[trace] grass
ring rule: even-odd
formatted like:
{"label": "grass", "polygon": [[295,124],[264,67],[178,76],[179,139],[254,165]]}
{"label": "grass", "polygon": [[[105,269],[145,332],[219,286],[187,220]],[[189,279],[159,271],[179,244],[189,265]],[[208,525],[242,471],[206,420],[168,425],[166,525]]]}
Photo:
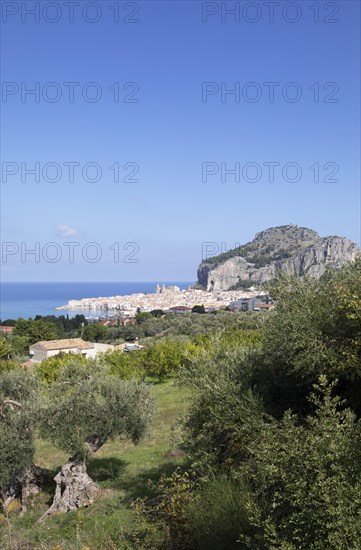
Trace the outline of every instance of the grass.
{"label": "grass", "polygon": [[[169,453],[177,449],[177,432],[173,429],[176,422],[187,409],[189,394],[187,390],[179,387],[172,381],[166,383],[154,385],[153,390],[157,408],[154,422],[148,437],[136,446],[126,441],[114,440],[104,445],[89,463],[87,472],[102,489],[102,496],[98,501],[88,508],[64,514],[58,514],[49,518],[42,524],[36,523],[52,501],[53,488],[35,497],[33,507],[21,517],[17,513],[10,514],[12,545],[8,543],[8,531],[5,521],[1,525],[0,548],[12,550],[82,550],[144,548],[138,540],[142,528],[130,505],[136,498],[151,495],[149,480],[156,482],[162,474],[171,474],[177,466],[185,464],[187,457],[181,453]],[[58,450],[46,441],[39,439],[36,443],[35,464],[51,469],[54,475],[67,460],[68,455]]]}

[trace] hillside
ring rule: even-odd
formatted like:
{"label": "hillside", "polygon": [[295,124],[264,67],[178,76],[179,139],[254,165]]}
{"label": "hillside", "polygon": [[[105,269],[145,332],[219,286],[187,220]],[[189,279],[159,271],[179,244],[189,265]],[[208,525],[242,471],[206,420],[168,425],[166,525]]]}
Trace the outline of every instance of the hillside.
{"label": "hillside", "polygon": [[319,277],[325,272],[326,267],[340,268],[346,262],[354,260],[359,249],[355,243],[346,238],[336,236],[320,237],[317,232],[311,229],[291,224],[283,226],[273,227],[258,233],[252,241],[220,255],[208,258],[200,264],[197,274],[198,284],[208,290],[226,290],[244,288],[263,283],[272,279],[280,272],[300,276],[307,274],[312,276]]}

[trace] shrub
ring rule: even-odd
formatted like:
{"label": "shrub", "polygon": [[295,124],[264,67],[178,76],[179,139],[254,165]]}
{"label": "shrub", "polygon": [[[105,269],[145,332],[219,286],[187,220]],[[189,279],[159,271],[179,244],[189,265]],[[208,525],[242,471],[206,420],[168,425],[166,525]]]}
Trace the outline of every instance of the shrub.
{"label": "shrub", "polygon": [[144,351],[140,350],[129,353],[125,353],[120,350],[110,350],[100,356],[102,357],[98,360],[109,368],[109,373],[123,379],[144,379],[146,374],[144,355]]}
{"label": "shrub", "polygon": [[89,364],[89,360],[82,356],[77,354],[67,353],[60,353],[57,355],[44,360],[36,367],[36,371],[38,375],[40,380],[48,384],[52,383],[57,380],[59,375],[60,371],[70,364],[81,365],[85,365]]}
{"label": "shrub", "polygon": [[217,476],[213,476],[201,485],[201,488],[190,502],[187,511],[187,517],[192,530],[194,548],[213,550],[232,550],[242,549],[246,550],[259,549],[255,535],[256,536],[260,521],[260,509],[255,503],[251,491],[243,480],[232,480],[222,473]]}
{"label": "shrub", "polygon": [[168,377],[178,371],[182,363],[183,355],[183,345],[179,342],[171,340],[165,340],[163,341],[159,341],[145,350],[145,354],[144,359],[147,372],[150,376],[156,376],[160,381],[164,381]]}

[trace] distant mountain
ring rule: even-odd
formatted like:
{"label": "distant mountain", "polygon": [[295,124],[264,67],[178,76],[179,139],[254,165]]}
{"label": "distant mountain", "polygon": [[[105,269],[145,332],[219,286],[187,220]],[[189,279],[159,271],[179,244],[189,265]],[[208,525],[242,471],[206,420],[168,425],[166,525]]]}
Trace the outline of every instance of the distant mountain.
{"label": "distant mountain", "polygon": [[217,256],[211,257],[201,262],[197,273],[199,285],[208,290],[227,290],[250,287],[271,280],[281,272],[298,276],[307,275],[319,277],[324,273],[327,267],[340,268],[343,264],[354,260],[359,250],[357,244],[346,238],[336,236],[320,237],[316,231],[291,224],[283,226],[272,227],[256,234],[255,238],[251,242]]}

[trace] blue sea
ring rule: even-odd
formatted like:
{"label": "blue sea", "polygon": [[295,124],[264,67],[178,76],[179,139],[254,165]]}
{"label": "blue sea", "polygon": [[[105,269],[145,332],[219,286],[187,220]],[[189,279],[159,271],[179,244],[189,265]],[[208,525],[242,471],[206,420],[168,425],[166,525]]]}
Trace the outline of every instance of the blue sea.
{"label": "blue sea", "polygon": [[[155,292],[157,282],[85,282],[63,283],[57,282],[19,283],[1,282],[0,287],[0,320],[35,317],[37,315],[67,315],[71,317],[79,313],[89,316],[105,315],[105,311],[99,312],[84,310],[55,310],[57,306],[65,305],[70,299],[75,299],[121,295],[126,295],[140,292],[147,293]],[[187,288],[192,282],[164,282],[166,286],[176,285],[183,289]]]}

